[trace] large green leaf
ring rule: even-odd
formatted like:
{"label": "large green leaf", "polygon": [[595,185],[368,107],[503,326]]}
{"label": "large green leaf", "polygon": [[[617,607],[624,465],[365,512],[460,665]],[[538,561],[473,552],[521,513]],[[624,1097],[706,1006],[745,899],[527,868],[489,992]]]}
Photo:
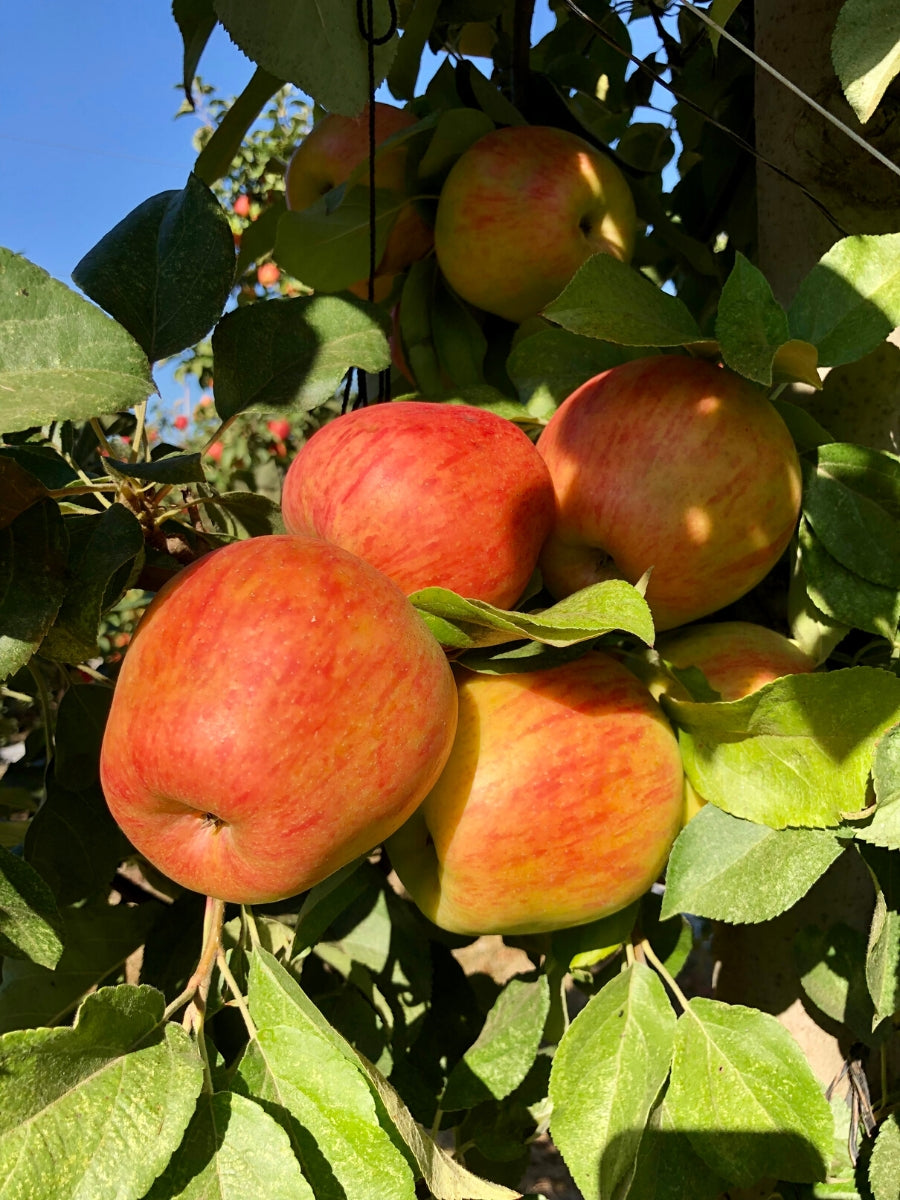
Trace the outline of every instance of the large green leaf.
{"label": "large green leaf", "polygon": [[683,302],[657,288],[648,278],[609,255],[596,254],[584,263],[564,290],[543,312],[546,317],[569,331],[627,346],[656,347],[680,346],[702,341],[701,331]]}
{"label": "large green leaf", "polygon": [[900,850],[900,726],[895,726],[886,732],[879,742],[874,755],[872,772],[876,803],[875,811],[862,823],[853,822],[852,829],[856,839],[887,849]]}
{"label": "large green leaf", "polygon": [[432,587],[413,593],[409,599],[423,616],[436,638],[446,647],[465,649],[527,639],[553,646],[562,647],[592,639],[614,630],[621,630],[632,634],[650,645],[655,637],[650,612],[644,599],[633,586],[620,580],[610,580],[589,586],[538,612],[504,611],[483,601],[464,599],[447,589]]}
{"label": "large green leaf", "polygon": [[6,1034],[0,1041],[0,1174],[8,1194],[45,1200],[67,1200],[90,1196],[94,1200],[140,1200],[177,1147],[188,1124],[202,1083],[201,1061],[195,1046],[181,1027],[163,1023],[164,996],[149,987],[120,986],[86,997],[73,1028],[29,1029]]}
{"label": "large green leaf", "polygon": [[230,1092],[202,1093],[182,1142],[165,1171],[147,1195],[147,1200],[245,1200],[257,1196],[272,1200],[315,1200],[315,1196],[301,1169],[284,1130],[259,1104],[244,1096]]}
{"label": "large green leaf", "polygon": [[870,995],[875,1007],[875,1022],[893,1017],[900,1009],[900,854],[873,846],[861,845],[860,852],[870,872],[875,886],[876,898],[870,931],[866,961],[866,978]]}
{"label": "large green leaf", "polygon": [[53,624],[65,596],[68,581],[66,574],[68,543],[66,528],[57,503],[49,498],[33,504],[0,531],[0,677],[7,678],[28,662]]}
{"label": "large green leaf", "polygon": [[794,905],[842,852],[843,846],[830,832],[808,829],[775,829],[738,818],[708,803],[687,825],[675,842],[668,863],[662,913],[664,918],[680,912],[733,923],[751,923],[769,920]]}
{"label": "large green leaf", "polygon": [[834,921],[827,926],[809,925],[799,930],[794,941],[794,951],[800,983],[807,1000],[830,1019],[847,1028],[860,1040],[868,1041],[874,1022],[874,1007],[867,987],[866,970],[866,938],[862,932],[840,921]]}
{"label": "large green leaf", "polygon": [[18,856],[0,848],[0,953],[8,956],[28,958],[39,965],[53,969],[62,953],[62,924],[53,894],[39,874]]}
{"label": "large green leaf", "polygon": [[274,411],[309,411],[332,397],[349,367],[357,367],[372,373],[388,368],[390,360],[386,320],[378,308],[341,296],[315,296],[281,300],[247,306],[229,313],[219,322],[212,339],[216,384],[216,407],[221,417],[229,418],[254,406],[270,414]]}
{"label": "large green leaf", "polygon": [[137,405],[154,391],[147,356],[124,328],[49,274],[13,252],[0,246],[0,428],[7,433],[60,420],[81,420]]}
{"label": "large green leaf", "polygon": [[650,968],[636,962],[604,987],[574,1020],[558,1046],[551,1073],[550,1094],[552,1102],[551,1133],[586,1200],[603,1200],[614,1195],[633,1171],[641,1134],[669,1070],[676,1022],[662,983]]}
{"label": "large green leaf", "polygon": [[676,1124],[665,1094],[654,1110],[642,1133],[635,1160],[634,1173],[625,1188],[615,1194],[615,1200],[713,1200],[725,1193],[726,1181],[712,1170],[693,1148],[685,1131]]}
{"label": "large green leaf", "polygon": [[[350,116],[358,115],[368,98],[369,86],[366,43],[357,18],[358,7],[355,0],[328,0],[327,8],[317,0],[263,0],[249,8],[242,0],[213,0],[216,14],[238,47],[252,60],[278,78],[292,82],[328,110]],[[383,81],[396,52],[398,40],[395,35],[385,43],[374,47],[374,87]],[[390,12],[386,0],[374,0],[374,31],[376,38],[382,37],[390,29]]]}
{"label": "large green leaf", "polygon": [[887,1116],[878,1130],[869,1165],[869,1180],[874,1200],[895,1200],[897,1193],[897,1182],[900,1177],[900,1117],[896,1112]]}
{"label": "large green leaf", "polygon": [[77,263],[72,277],[79,287],[132,334],[152,363],[175,354],[203,339],[221,315],[230,291],[234,272],[234,242],[228,219],[211,190],[193,173],[183,189],[162,192],[141,203],[110,231]]}
{"label": "large green leaf", "polygon": [[480,1035],[451,1071],[440,1105],[446,1111],[471,1108],[487,1099],[502,1100],[522,1082],[535,1060],[550,1007],[549,983],[545,974],[534,980],[513,978],[505,986],[489,1012]]}
{"label": "large green leaf", "polygon": [[847,99],[861,123],[866,123],[874,113],[888,86],[900,71],[900,12],[894,0],[844,0],[833,31],[831,49],[833,63]]}
{"label": "large green leaf", "polygon": [[538,416],[549,415],[578,387],[600,373],[634,357],[635,351],[559,328],[546,328],[521,339],[513,348],[507,360],[506,369],[518,392],[521,402]]}
{"label": "large green leaf", "polygon": [[182,85],[187,99],[192,103],[192,87],[198,64],[203,51],[216,24],[216,19],[212,0],[172,0],[172,14],[179,28],[184,45]]}
{"label": "large green leaf", "polygon": [[769,386],[773,379],[773,365],[777,350],[791,339],[787,315],[775,299],[770,286],[764,275],[739,251],[734,266],[722,289],[716,320],[716,334],[725,363],[735,371],[756,382]]}
{"label": "large green leaf", "polygon": [[372,261],[372,230],[370,203],[375,200],[374,249],[374,265],[378,264],[383,256],[388,237],[401,209],[407,201],[400,195],[379,188],[372,193],[368,187],[358,186],[345,191],[329,193],[302,211],[285,211],[278,223],[274,252],[277,263],[308,287],[320,292],[338,292],[369,277]]}
{"label": "large green leaf", "polygon": [[861,629],[892,640],[900,622],[900,589],[873,583],[845,567],[830,554],[805,518],[801,518],[798,529],[799,555],[809,596],[815,606],[829,617],[851,627]]}
{"label": "large green leaf", "polygon": [[824,547],[840,564],[870,582],[894,589],[900,588],[900,459],[891,454],[845,443],[833,443],[818,446],[816,468],[808,467],[804,474],[803,514]]}
{"label": "large green leaf", "polygon": [[732,1184],[748,1186],[767,1176],[804,1183],[824,1179],[832,1151],[833,1123],[831,1111],[819,1084],[798,1045],[773,1016],[748,1008],[699,997],[692,999],[677,1024],[670,1088],[666,1098],[675,1126],[685,1131],[703,1160]]}
{"label": "large green leaf", "polygon": [[877,235],[854,235],[838,241],[801,282],[788,313],[792,337],[817,346],[820,366],[835,366],[861,358],[876,348],[900,322],[900,233]]}
{"label": "large green leaf", "polygon": [[72,663],[81,662],[95,655],[101,615],[119,596],[128,584],[143,556],[144,540],[142,528],[136,516],[121,504],[115,503],[96,516],[74,517],[67,522],[71,544],[68,588],[55,622],[42,644],[42,653],[49,658]]}
{"label": "large green leaf", "polygon": [[682,731],[680,738],[687,776],[702,797],[734,815],[780,829],[790,826],[828,827],[838,825],[845,814],[859,812],[866,807],[869,770],[876,743],[883,733],[900,719],[900,678],[876,668],[856,667],[827,672],[786,676],[763,687],[752,695],[733,702],[689,702],[663,697],[663,705]]}
{"label": "large green leaf", "polygon": [[61,911],[63,952],[54,968],[19,959],[5,959],[0,995],[0,1032],[40,1025],[59,1024],[84,996],[106,980],[144,940],[161,907],[158,903],[148,903],[134,908],[123,905],[113,906],[104,901],[79,908],[66,908]]}

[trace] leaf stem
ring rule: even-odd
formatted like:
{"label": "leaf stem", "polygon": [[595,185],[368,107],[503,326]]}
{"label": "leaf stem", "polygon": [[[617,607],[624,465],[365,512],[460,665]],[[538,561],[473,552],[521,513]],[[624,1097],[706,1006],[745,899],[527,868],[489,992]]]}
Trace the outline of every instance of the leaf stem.
{"label": "leaf stem", "polygon": [[206,900],[202,947],[199,962],[182,993],[166,1007],[164,1020],[170,1019],[183,1005],[193,1001],[199,995],[203,1006],[208,995],[211,978],[221,940],[222,927],[224,916],[224,902],[208,896]]}
{"label": "leaf stem", "polygon": [[672,992],[685,1012],[689,1011],[689,1001],[661,960],[658,957],[647,939],[643,939],[639,944],[643,953]]}
{"label": "leaf stem", "polygon": [[218,968],[233,997],[236,1005],[241,1015],[250,1038],[254,1040],[258,1037],[258,1032],[250,1012],[245,998],[236,982],[225,957],[224,951],[220,945],[216,960]]}

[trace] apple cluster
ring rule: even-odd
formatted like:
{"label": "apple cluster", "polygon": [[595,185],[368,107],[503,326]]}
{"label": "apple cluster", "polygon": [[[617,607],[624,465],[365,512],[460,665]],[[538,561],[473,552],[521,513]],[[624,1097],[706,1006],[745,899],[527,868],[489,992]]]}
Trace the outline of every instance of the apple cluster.
{"label": "apple cluster", "polygon": [[476,406],[411,399],[346,412],[314,433],[289,465],[281,500],[286,534],[260,536],[217,550],[186,569],[157,594],[125,655],[103,744],[101,774],[110,809],[138,851],[182,885],[231,901],[266,902],[297,894],[382,843],[413,900],[443,928],[467,934],[536,932],[595,920],[632,902],[654,884],[685,817],[685,783],[677,738],[657,700],[672,678],[655,689],[614,652],[593,646],[576,659],[541,670],[487,674],[451,662],[408,597],[436,586],[500,608],[544,604],[607,578],[641,581],[667,660],[699,668],[724,699],[745,694],[773,677],[814,666],[785,637],[752,626],[696,623],[754,588],[782,555],[797,521],[801,483],[796,449],[778,413],[757,389],[719,365],[678,355],[658,355],[629,362],[587,381],[564,401],[534,443],[515,422]]}
{"label": "apple cluster", "polygon": [[[436,587],[500,609],[546,605],[609,578],[639,585],[650,608],[664,661],[701,670],[713,692],[732,700],[781,675],[815,665],[774,631],[730,622],[698,624],[756,587],[782,555],[797,525],[802,487],[797,451],[781,416],[757,388],[717,363],[680,354],[657,354],[629,361],[586,381],[562,403],[534,443],[517,423],[484,408],[415,396],[346,413],[317,430],[292,461],[282,488],[285,535],[256,537],[216,551],[185,570],[156,596],[126,654],[103,744],[100,774],[111,811],[138,851],[183,886],[229,901],[266,902],[298,894],[382,843],[402,883],[425,914],[441,927],[465,934],[537,932],[591,921],[629,905],[657,880],[683,821],[703,802],[685,782],[676,734],[657,701],[679,685],[671,671],[652,679],[630,668],[629,657],[592,644],[576,659],[538,670],[478,674],[449,659],[409,598]],[[631,258],[636,220],[629,188],[614,162],[578,137],[560,129],[513,126],[485,134],[460,155],[442,184],[433,231],[408,196],[405,131],[417,123],[414,115],[382,103],[374,109],[375,143],[387,142],[366,178],[371,115],[324,117],[294,153],[286,173],[287,206],[301,211],[341,184],[363,183],[400,194],[402,202],[372,279],[351,289],[384,300],[399,273],[432,249],[450,286],[469,304],[516,323],[538,314],[592,253]],[[549,217],[538,240],[530,230],[535,205]]]}

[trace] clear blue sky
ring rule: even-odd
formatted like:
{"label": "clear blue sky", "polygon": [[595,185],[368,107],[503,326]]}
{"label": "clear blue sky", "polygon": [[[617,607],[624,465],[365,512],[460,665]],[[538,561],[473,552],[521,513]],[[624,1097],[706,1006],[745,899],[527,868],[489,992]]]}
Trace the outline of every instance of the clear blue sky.
{"label": "clear blue sky", "polygon": [[[122,5],[108,0],[32,0],[23,4],[9,1],[0,19],[0,244],[20,253],[67,284],[79,258],[136,205],[158,192],[183,186],[196,158],[190,142],[199,120],[190,115],[174,119],[182,96],[175,86],[181,78],[182,43],[167,0],[127,0]],[[218,26],[200,62],[199,73],[225,97],[241,91],[254,67]],[[165,371],[156,371],[157,380],[166,404],[184,391]],[[550,25],[545,3],[539,4],[536,31]]]}

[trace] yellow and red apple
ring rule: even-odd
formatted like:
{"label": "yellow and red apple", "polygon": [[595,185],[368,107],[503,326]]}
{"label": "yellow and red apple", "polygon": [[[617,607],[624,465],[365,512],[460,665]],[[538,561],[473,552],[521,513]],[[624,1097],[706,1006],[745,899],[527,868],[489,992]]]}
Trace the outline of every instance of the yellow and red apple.
{"label": "yellow and red apple", "polygon": [[359,408],[324,425],[305,443],[289,468],[283,484],[282,513],[288,531],[317,534],[364,558],[395,581],[408,594],[431,585],[448,588],[466,597],[508,608],[520,597],[531,576],[554,517],[555,503],[551,481],[543,460],[526,434],[510,420],[474,406],[410,400]]}
{"label": "yellow and red apple", "polygon": [[407,819],[437,778],[452,745],[456,722],[457,690],[445,656],[403,593],[369,564],[319,539],[283,535],[258,537],[219,549],[179,573],[153,600],[130,643],[116,687],[101,752],[101,780],[111,813],[140,854],[181,885],[228,901],[261,904],[301,892],[381,842]]}
{"label": "yellow and red apple", "polygon": [[562,597],[600,580],[617,577],[635,583],[650,570],[646,595],[657,630],[670,629],[710,614],[741,597],[766,576],[788,545],[799,516],[801,476],[797,450],[785,423],[762,391],[725,367],[679,355],[658,355],[622,364],[589,380],[566,399],[544,428],[536,445],[550,471],[557,497],[557,520],[540,557],[544,582],[553,596]]}
{"label": "yellow and red apple", "polygon": [[[321,119],[293,152],[285,173],[286,204],[289,210],[299,212],[309,207],[329,191],[348,180],[351,174],[369,159],[369,113],[368,105],[358,117],[348,117],[332,112]],[[430,251],[433,243],[433,231],[408,198],[401,208],[388,236],[387,244],[375,272],[375,300],[382,300],[389,292],[394,276]],[[407,146],[401,144],[375,155],[374,179],[376,188],[391,191],[402,197],[408,197],[406,173]],[[375,102],[375,149],[390,137],[416,124],[417,119],[412,113],[383,102]],[[350,288],[364,299],[368,295],[367,280],[360,280]],[[369,187],[369,171],[364,170],[359,180],[361,186]]]}
{"label": "yellow and red apple", "polygon": [[460,716],[454,745],[442,775],[416,812],[387,843],[391,863],[416,904],[436,924],[453,932],[518,934],[547,931],[594,920],[623,908],[648,890],[660,874],[682,821],[683,772],[675,734],[647,688],[612,656],[592,650],[574,662],[541,671],[498,675],[476,674],[456,666]]}
{"label": "yellow and red apple", "polygon": [[580,265],[595,253],[605,253],[627,262],[633,251],[637,218],[629,186],[615,162],[585,140],[563,129],[541,126],[510,126],[486,134],[465,151],[453,166],[440,192],[434,231],[435,253],[444,276],[464,301],[515,323],[536,315],[564,289]]}

